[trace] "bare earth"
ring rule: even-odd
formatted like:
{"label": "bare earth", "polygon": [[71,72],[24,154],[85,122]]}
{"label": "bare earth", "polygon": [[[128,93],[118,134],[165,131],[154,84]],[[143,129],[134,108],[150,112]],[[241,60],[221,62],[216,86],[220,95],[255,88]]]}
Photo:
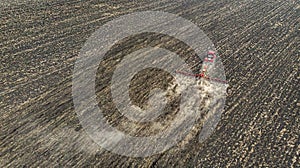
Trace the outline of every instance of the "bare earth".
{"label": "bare earth", "polygon": [[[238,1],[228,0],[215,1],[209,0],[198,1],[194,0],[130,1],[105,1],[89,0],[82,2],[78,0],[36,0],[23,1],[0,1],[0,49],[1,53],[0,76],[0,167],[81,167],[85,166],[106,167],[252,167],[300,167],[300,97],[299,89],[300,77],[299,73],[300,57],[299,49],[300,43],[300,2],[295,0],[276,0],[258,1],[242,0]],[[74,64],[82,47],[89,36],[106,22],[125,14],[147,10],[158,10],[175,14],[191,21],[200,27],[214,43],[222,59],[228,83],[225,111],[214,133],[204,143],[197,142],[201,121],[195,127],[185,139],[177,145],[163,153],[144,158],[134,158],[117,155],[103,149],[91,140],[80,124],[74,109],[72,94],[72,79]],[[158,124],[151,128],[147,125],[134,125],[124,117],[120,116],[110,99],[110,79],[119,58],[146,46],[159,46],[172,50],[196,66],[198,61],[193,52],[183,44],[168,37],[150,33],[138,35],[124,40],[115,45],[107,56],[113,59],[108,59],[101,64],[98,69],[96,90],[99,106],[105,109],[104,113],[109,123],[128,134],[143,136],[157,133],[162,128]],[[152,69],[139,72],[132,82],[130,94],[135,104],[143,108],[149,97],[151,89],[158,87],[165,89],[172,84],[172,77],[168,74]],[[172,97],[175,101],[167,108],[169,115],[159,121],[171,120],[176,110],[176,97]]]}

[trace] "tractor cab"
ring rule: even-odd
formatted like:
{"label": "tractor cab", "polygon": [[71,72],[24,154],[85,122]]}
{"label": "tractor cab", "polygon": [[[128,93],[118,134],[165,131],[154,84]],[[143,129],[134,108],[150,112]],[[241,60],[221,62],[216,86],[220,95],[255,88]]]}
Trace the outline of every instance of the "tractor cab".
{"label": "tractor cab", "polygon": [[207,57],[205,57],[204,62],[212,62],[213,63],[216,57],[215,52],[213,51],[209,51],[207,55]]}

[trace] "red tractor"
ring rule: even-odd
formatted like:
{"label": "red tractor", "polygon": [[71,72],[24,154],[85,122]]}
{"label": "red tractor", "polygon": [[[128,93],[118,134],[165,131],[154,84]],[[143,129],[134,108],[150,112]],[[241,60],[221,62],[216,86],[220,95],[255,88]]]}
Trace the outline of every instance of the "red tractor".
{"label": "red tractor", "polygon": [[207,57],[205,57],[204,62],[209,62],[214,63],[216,56],[214,51],[209,51],[207,55]]}
{"label": "red tractor", "polygon": [[217,56],[216,55],[214,51],[208,51],[207,55],[208,56],[204,58],[203,66],[201,67],[203,67],[201,71],[202,72],[198,74],[194,74],[186,72],[181,71],[177,71],[175,72],[186,76],[192,76],[200,78],[203,78],[209,80],[218,82],[227,84],[227,81],[219,79],[211,78],[208,76],[207,75],[207,71],[209,66],[213,66],[214,63]]}

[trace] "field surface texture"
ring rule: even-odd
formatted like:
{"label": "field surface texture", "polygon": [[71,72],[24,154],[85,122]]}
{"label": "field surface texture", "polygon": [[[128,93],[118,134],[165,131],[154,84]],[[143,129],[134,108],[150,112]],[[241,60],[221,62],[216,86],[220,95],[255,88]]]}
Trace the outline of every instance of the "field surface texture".
{"label": "field surface texture", "polygon": [[[263,1],[241,0],[222,0],[218,1],[206,0],[166,0],[156,1],[152,0],[136,1],[122,0],[118,1],[78,0],[27,0],[23,1],[0,1],[0,167],[83,167],[87,166],[106,167],[285,167],[300,167],[300,96],[299,89],[300,77],[299,73],[300,57],[300,0],[269,0]],[[203,142],[198,140],[203,120],[207,114],[203,113],[195,125],[182,141],[164,152],[147,157],[130,157],[119,155],[102,148],[93,141],[82,126],[75,111],[72,93],[73,70],[81,49],[87,40],[95,31],[106,23],[126,14],[148,10],[168,12],[189,20],[200,28],[210,38],[222,60],[228,86],[226,90],[226,100],[221,118],[212,134]],[[166,113],[156,120],[163,125],[140,124],[131,121],[119,113],[111,99],[111,77],[118,63],[124,58],[130,62],[137,61],[129,54],[146,47],[153,46],[167,49],[178,54],[193,67],[192,71],[198,72],[202,63],[191,49],[177,39],[161,34],[149,32],[128,37],[117,42],[106,55],[106,59],[100,63],[97,72],[95,89],[97,102],[109,124],[132,136],[147,136],[155,134],[170,124],[178,109],[178,98],[177,89],[172,76],[164,71],[150,68],[138,72],[131,81],[129,93],[133,103],[143,109],[147,109],[147,102],[158,103],[151,95],[153,89],[158,87],[163,90],[169,90],[167,97],[172,102],[167,104]],[[200,106],[205,110],[205,102],[210,100],[209,86],[203,81],[199,86],[200,94],[206,98]],[[181,77],[186,82],[194,78],[188,77]],[[122,83],[117,83],[115,87],[122,89]],[[141,152],[148,147],[140,146]],[[164,62],[171,61],[162,59],[157,61]]]}

